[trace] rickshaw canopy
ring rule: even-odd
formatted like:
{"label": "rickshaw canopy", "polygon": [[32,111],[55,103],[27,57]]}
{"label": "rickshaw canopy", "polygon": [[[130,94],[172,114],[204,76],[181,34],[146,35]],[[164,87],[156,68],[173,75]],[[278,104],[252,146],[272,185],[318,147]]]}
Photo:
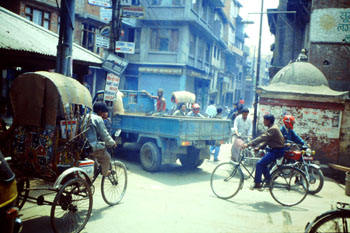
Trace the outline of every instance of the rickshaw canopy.
{"label": "rickshaw canopy", "polygon": [[30,72],[19,75],[14,81],[10,93],[11,103],[13,108],[14,118],[14,122],[15,122],[21,125],[28,125],[40,127],[50,125],[55,126],[57,116],[64,111],[65,106],[72,104],[83,105],[88,108],[92,109],[92,99],[89,90],[75,79],[57,73],[42,71]]}

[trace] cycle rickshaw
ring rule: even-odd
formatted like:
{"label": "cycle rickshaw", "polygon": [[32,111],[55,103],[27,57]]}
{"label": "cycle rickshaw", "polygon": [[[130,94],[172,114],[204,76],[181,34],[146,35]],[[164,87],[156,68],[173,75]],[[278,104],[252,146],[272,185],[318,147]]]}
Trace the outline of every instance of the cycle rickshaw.
{"label": "cycle rickshaw", "polygon": [[[88,130],[92,103],[91,96],[88,90],[76,80],[57,73],[41,71],[37,72],[25,73],[15,79],[10,91],[10,97],[13,114],[13,125],[1,135],[1,149],[4,154],[11,157],[10,164],[16,175],[19,197],[17,206],[21,208],[28,199],[34,200],[39,205],[51,205],[50,219],[52,227],[55,232],[79,232],[83,229],[90,217],[92,208],[94,188],[93,184],[100,172],[100,167],[94,169],[95,161],[86,159],[89,152],[88,143],[85,134]],[[107,204],[114,205],[120,202],[126,190],[127,176],[125,165],[117,160],[111,163],[112,174],[107,177],[103,176],[101,182],[102,197]],[[42,187],[30,187],[31,180],[44,180],[46,184]],[[48,191],[48,195],[30,196],[30,191],[39,191]]]}

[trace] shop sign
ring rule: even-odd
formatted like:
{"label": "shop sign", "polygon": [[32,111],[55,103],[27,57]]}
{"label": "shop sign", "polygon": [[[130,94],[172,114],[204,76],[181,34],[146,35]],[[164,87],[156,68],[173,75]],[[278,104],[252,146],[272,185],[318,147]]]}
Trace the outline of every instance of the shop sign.
{"label": "shop sign", "polygon": [[102,36],[97,34],[96,36],[96,40],[95,41],[96,47],[107,48],[108,50],[109,46],[109,38],[107,37]]}
{"label": "shop sign", "polygon": [[128,64],[128,61],[112,53],[108,53],[102,65],[102,68],[110,72],[112,72],[118,75],[122,74],[126,68]]}
{"label": "shop sign", "polygon": [[106,82],[104,94],[104,100],[107,101],[112,101],[116,100],[116,98],[118,90],[120,79],[120,77],[112,73],[108,73],[106,78]]}
{"label": "shop sign", "polygon": [[182,69],[170,68],[158,68],[144,67],[140,67],[139,70],[139,72],[148,73],[164,74],[177,75],[181,75],[182,73]]}
{"label": "shop sign", "polygon": [[121,53],[134,54],[135,52],[135,43],[131,42],[120,41],[116,41],[115,50],[116,53]]}
{"label": "shop sign", "polygon": [[88,4],[102,7],[111,7],[112,5],[111,6],[111,1],[109,0],[88,0]]}
{"label": "shop sign", "polygon": [[122,17],[131,18],[143,18],[145,16],[145,12],[143,7],[137,6],[133,6],[129,7],[123,7],[122,10]]}
{"label": "shop sign", "polygon": [[111,21],[112,17],[112,9],[110,8],[105,8],[101,7],[100,10],[100,20],[101,20],[106,23],[109,23]]}

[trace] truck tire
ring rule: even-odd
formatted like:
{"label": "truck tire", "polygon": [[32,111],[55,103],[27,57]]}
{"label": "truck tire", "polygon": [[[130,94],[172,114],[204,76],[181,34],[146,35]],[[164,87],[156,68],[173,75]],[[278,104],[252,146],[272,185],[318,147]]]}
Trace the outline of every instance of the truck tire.
{"label": "truck tire", "polygon": [[159,148],[152,142],[147,142],[143,144],[140,151],[140,161],[142,166],[144,170],[151,172],[154,172],[159,170],[161,163],[161,156]]}
{"label": "truck tire", "polygon": [[196,149],[192,147],[188,148],[188,153],[179,157],[180,161],[183,167],[187,169],[193,169],[199,166],[203,163],[204,160],[199,159],[200,151],[199,149]]}

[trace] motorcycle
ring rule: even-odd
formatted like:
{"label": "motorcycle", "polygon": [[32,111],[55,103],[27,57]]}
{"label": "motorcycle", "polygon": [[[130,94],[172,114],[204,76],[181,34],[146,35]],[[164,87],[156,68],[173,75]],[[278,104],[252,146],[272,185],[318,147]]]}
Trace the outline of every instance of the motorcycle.
{"label": "motorcycle", "polygon": [[17,195],[18,197],[15,175],[10,168],[7,162],[0,151],[0,226],[1,232],[8,233],[19,233],[22,229],[22,222],[19,217],[18,208],[15,207],[16,203]]}
{"label": "motorcycle", "polygon": [[301,146],[301,147],[293,143],[288,146],[283,158],[282,164],[291,164],[297,167],[304,172],[307,179],[309,183],[309,193],[314,194],[318,193],[322,188],[324,184],[324,176],[321,169],[318,165],[313,163],[314,158],[315,154],[315,151],[310,149],[307,145]]}

